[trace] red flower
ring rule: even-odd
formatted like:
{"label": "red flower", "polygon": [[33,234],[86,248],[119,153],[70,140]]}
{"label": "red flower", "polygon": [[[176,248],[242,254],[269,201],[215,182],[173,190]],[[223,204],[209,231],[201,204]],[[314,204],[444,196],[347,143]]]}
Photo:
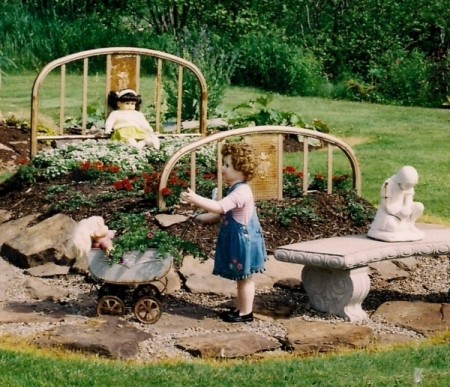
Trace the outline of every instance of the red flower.
{"label": "red flower", "polygon": [[120,167],[118,166],[111,166],[110,169],[111,172],[114,173],[118,173],[120,171]]}
{"label": "red flower", "polygon": [[123,186],[126,191],[130,191],[132,190],[132,186],[130,181],[129,179],[125,179],[124,181],[123,179]]}
{"label": "red flower", "polygon": [[79,168],[82,170],[88,170],[92,167],[91,166],[90,162],[85,162],[81,164],[80,164]]}
{"label": "red flower", "polygon": [[25,158],[21,158],[16,160],[16,164],[21,165],[26,165],[28,162],[29,161]]}
{"label": "red flower", "polygon": [[123,181],[115,181],[114,184],[115,189],[118,190],[122,190],[124,188]]}
{"label": "red flower", "polygon": [[296,170],[295,168],[291,166],[288,166],[284,168],[283,171],[284,173],[293,174],[297,171]]}
{"label": "red flower", "polygon": [[162,189],[161,192],[162,196],[167,196],[171,195],[172,192],[171,191],[169,188],[166,187]]}
{"label": "red flower", "polygon": [[203,176],[204,179],[207,180],[215,180],[216,177],[215,174],[211,173],[205,173]]}
{"label": "red flower", "polygon": [[104,168],[103,164],[99,161],[95,161],[93,168],[94,169],[98,170],[96,171],[100,171],[104,170]]}

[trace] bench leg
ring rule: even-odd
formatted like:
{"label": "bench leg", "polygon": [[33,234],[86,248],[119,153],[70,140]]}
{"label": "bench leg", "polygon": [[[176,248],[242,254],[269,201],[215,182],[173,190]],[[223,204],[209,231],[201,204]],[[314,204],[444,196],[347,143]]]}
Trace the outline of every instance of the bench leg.
{"label": "bench leg", "polygon": [[337,270],[327,269],[310,266],[305,266],[302,271],[302,282],[310,301],[311,307],[317,310],[340,316],[351,322],[363,321],[368,319],[367,313],[362,310],[362,303],[368,294],[370,289],[369,267],[365,267],[348,270]]}

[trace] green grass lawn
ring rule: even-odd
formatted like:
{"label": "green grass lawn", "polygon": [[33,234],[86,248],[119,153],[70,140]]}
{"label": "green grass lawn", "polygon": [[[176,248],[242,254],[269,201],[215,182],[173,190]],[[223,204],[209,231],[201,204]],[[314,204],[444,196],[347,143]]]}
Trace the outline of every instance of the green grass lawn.
{"label": "green grass lawn", "polygon": [[149,364],[139,364],[104,360],[90,356],[32,350],[0,349],[0,385],[9,387],[38,386],[203,386],[328,386],[407,386],[415,385],[413,380],[415,371],[420,373],[422,386],[446,386],[450,380],[450,344],[447,337],[438,342],[429,342],[418,345],[397,347],[393,349],[377,351],[367,350],[357,350],[333,354],[304,357],[286,356],[276,359],[246,361],[242,360],[202,360],[183,362],[172,361]]}

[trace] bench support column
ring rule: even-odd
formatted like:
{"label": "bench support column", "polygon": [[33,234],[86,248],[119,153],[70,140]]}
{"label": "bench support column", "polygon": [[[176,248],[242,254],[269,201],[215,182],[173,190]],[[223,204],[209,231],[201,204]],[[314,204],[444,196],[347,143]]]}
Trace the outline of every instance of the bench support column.
{"label": "bench support column", "polygon": [[311,266],[305,266],[302,271],[302,282],[310,301],[311,307],[317,310],[340,316],[351,322],[363,321],[369,319],[366,313],[362,308],[362,303],[368,294],[370,289],[369,267],[363,267],[347,270],[336,270]]}

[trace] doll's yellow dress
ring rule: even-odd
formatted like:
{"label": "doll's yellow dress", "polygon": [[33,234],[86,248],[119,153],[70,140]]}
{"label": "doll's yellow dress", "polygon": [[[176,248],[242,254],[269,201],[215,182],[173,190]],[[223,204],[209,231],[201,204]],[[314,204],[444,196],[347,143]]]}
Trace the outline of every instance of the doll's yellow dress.
{"label": "doll's yellow dress", "polygon": [[132,139],[139,141],[139,140],[143,140],[148,136],[148,132],[139,127],[133,126],[128,126],[117,129],[114,130],[111,136],[111,140],[120,141],[125,142],[125,143]]}

